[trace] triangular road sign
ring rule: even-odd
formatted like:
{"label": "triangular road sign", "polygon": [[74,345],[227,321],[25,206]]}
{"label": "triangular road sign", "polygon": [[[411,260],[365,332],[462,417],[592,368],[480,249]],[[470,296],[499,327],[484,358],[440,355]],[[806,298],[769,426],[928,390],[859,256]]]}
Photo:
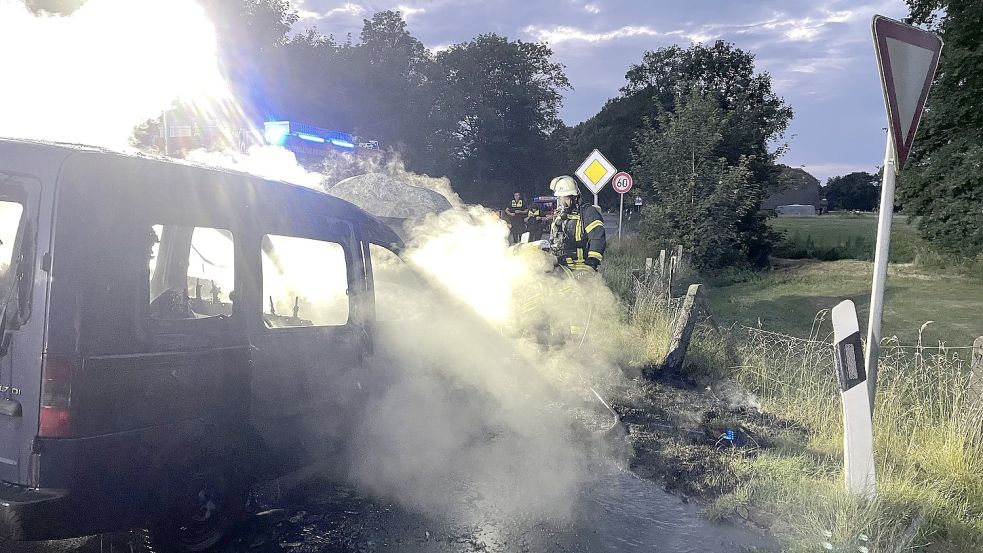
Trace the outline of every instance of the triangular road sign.
{"label": "triangular road sign", "polygon": [[894,153],[896,168],[900,170],[908,157],[931,85],[939,63],[939,58],[942,47],[942,40],[934,34],[876,14],[873,19],[872,29],[891,133],[894,141]]}

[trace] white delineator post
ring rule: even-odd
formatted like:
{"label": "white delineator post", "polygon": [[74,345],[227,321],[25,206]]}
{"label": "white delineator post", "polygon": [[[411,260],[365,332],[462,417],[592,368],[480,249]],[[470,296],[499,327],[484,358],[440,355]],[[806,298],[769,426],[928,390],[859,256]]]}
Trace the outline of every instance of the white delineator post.
{"label": "white delineator post", "polygon": [[883,171],[878,226],[869,314],[865,355],[865,365],[867,369],[867,385],[871,412],[873,413],[878,371],[878,362],[885,288],[886,284],[895,193],[896,169],[893,148],[893,138],[889,129],[887,135],[887,143]]}
{"label": "white delineator post", "polygon": [[849,493],[869,499],[876,497],[876,483],[871,409],[869,403],[868,388],[869,374],[865,374],[862,356],[860,335],[855,306],[851,300],[845,300],[832,309],[832,318],[834,333],[834,357],[841,394],[843,414],[844,464],[845,487]]}

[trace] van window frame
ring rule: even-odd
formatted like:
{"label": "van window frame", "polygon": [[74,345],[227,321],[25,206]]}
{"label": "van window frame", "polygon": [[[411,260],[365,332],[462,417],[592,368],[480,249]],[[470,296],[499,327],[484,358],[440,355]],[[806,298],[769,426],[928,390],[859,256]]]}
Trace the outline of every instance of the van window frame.
{"label": "van window frame", "polygon": [[425,293],[433,290],[429,281],[415,270],[411,264],[401,255],[407,249],[395,243],[386,243],[372,238],[362,240],[362,254],[364,258],[365,281],[368,291],[368,303],[372,318],[376,322],[384,322],[379,320],[374,270],[374,261],[371,252],[372,245],[385,249],[395,255],[417,279],[421,287],[421,292]]}
{"label": "van window frame", "polygon": [[[22,207],[21,215],[12,249],[11,268],[15,270],[12,285],[11,297],[6,298],[8,303],[16,295],[16,311],[13,317],[7,312],[4,331],[15,330],[28,322],[32,314],[35,272],[37,260],[40,211],[40,205],[32,205],[31,199],[32,191],[28,187],[33,187],[36,195],[40,197],[41,181],[36,176],[14,172],[0,171],[0,201],[19,203]],[[23,250],[29,238],[30,250],[27,256]],[[16,259],[16,267],[13,266]]]}
{"label": "van window frame", "polygon": [[137,310],[141,329],[145,335],[158,336],[200,334],[221,334],[236,330],[242,317],[245,286],[245,269],[241,235],[236,225],[225,225],[217,221],[205,220],[196,221],[176,220],[165,217],[141,218],[140,227],[149,235],[155,225],[205,228],[229,232],[232,236],[233,250],[234,291],[238,299],[232,301],[231,313],[227,316],[214,316],[202,318],[174,319],[157,319],[152,316],[150,308],[150,270],[148,261],[141,263],[141,280]]}
{"label": "van window frame", "polygon": [[[298,333],[319,333],[349,330],[359,325],[362,316],[359,297],[363,290],[359,289],[359,276],[356,271],[361,267],[364,271],[364,262],[360,265],[356,264],[355,254],[358,243],[352,223],[342,218],[327,216],[313,216],[311,224],[271,225],[263,225],[256,230],[255,251],[259,254],[257,288],[256,293],[259,297],[258,325],[261,332],[275,334]],[[346,323],[341,325],[321,325],[278,327],[270,327],[265,322],[264,317],[268,299],[264,297],[262,258],[262,238],[268,235],[304,239],[338,244],[342,249],[346,266],[345,271],[347,282],[346,296],[348,300],[349,313]],[[366,286],[365,275],[362,275],[361,286]],[[339,233],[336,229],[344,231]]]}

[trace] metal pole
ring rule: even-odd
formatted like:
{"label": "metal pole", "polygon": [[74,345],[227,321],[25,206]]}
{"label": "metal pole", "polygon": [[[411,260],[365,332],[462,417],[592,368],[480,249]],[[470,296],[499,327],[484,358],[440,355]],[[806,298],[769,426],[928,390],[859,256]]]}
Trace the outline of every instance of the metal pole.
{"label": "metal pole", "polygon": [[162,117],[164,136],[164,156],[170,156],[169,143],[169,128],[167,110],[165,110]]}
{"label": "metal pole", "polygon": [[620,243],[622,236],[623,209],[624,194],[619,194],[620,198],[619,203],[619,216],[618,237]]}
{"label": "metal pole", "polygon": [[598,194],[596,193],[594,193],[594,206],[599,208]]}
{"label": "metal pole", "polygon": [[887,273],[895,190],[896,167],[894,161],[892,132],[888,129],[887,142],[883,173],[878,226],[869,317],[867,335],[865,363],[867,371],[867,381],[871,412],[873,412],[878,370],[879,345],[880,341],[884,294]]}

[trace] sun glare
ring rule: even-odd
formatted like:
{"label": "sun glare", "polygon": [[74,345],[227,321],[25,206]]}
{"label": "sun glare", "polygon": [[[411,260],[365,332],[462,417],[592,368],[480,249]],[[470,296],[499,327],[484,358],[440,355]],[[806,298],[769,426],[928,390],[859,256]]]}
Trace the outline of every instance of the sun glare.
{"label": "sun glare", "polygon": [[0,0],[0,74],[5,75],[5,84],[0,90],[0,136],[54,140],[126,149],[134,127],[149,119],[156,119],[177,100],[207,111],[234,103],[220,65],[214,28],[202,7],[193,0],[89,0],[69,16],[31,13],[22,1]]}

